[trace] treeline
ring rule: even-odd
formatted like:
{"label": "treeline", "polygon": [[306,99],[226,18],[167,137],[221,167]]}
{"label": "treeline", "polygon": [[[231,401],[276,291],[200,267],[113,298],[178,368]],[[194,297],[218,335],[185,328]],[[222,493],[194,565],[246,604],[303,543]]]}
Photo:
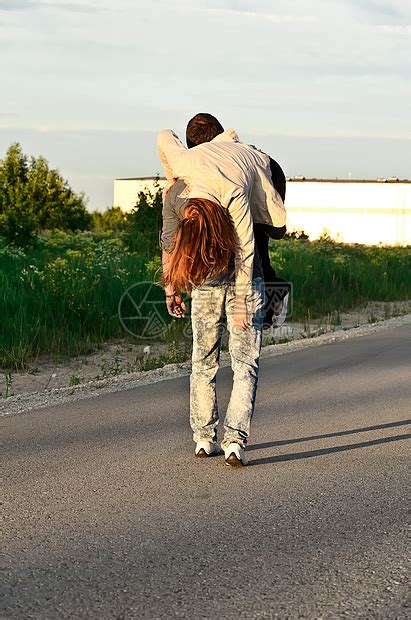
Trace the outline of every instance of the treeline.
{"label": "treeline", "polygon": [[72,232],[79,231],[88,231],[114,234],[122,239],[126,248],[150,259],[159,253],[159,232],[161,228],[162,207],[160,190],[153,194],[141,192],[138,197],[135,208],[129,213],[125,213],[118,207],[112,207],[103,212],[86,210],[87,200],[83,193],[78,194],[71,189],[68,183],[56,169],[51,169],[45,157],[30,157],[24,154],[19,143],[14,143],[9,148],[4,158],[0,160],[0,237],[8,244],[23,248],[34,247],[38,244],[40,236],[58,231]]}

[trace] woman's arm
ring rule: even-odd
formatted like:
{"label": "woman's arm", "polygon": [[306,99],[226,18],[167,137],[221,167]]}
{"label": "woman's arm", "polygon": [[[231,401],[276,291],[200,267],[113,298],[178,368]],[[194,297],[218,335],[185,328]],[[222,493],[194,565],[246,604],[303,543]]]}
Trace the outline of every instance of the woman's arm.
{"label": "woman's arm", "polygon": [[[169,314],[177,318],[184,318],[185,316],[184,311],[188,310],[187,309],[182,297],[181,293],[174,291],[171,286],[167,286],[169,287],[165,287],[166,303],[167,309]],[[168,273],[169,259],[169,253],[163,249],[162,256],[163,274]]]}

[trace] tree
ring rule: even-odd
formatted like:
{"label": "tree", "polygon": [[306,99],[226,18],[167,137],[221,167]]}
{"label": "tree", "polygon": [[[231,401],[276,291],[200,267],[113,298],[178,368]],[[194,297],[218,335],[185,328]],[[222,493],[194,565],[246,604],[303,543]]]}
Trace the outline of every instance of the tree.
{"label": "tree", "polygon": [[129,250],[136,252],[148,259],[158,256],[161,252],[159,240],[162,223],[162,192],[159,186],[154,194],[146,192],[140,192],[138,198],[137,203],[131,212],[126,215],[126,228],[123,237],[125,244]]}
{"label": "tree", "polygon": [[28,158],[22,152],[20,145],[16,143],[10,146],[4,160],[0,160],[0,214],[5,213],[11,206],[16,210],[22,210],[26,208],[28,191],[29,167]]}
{"label": "tree", "polygon": [[30,228],[33,234],[40,229],[82,230],[90,228],[92,220],[91,215],[87,212],[84,194],[76,194],[70,187],[57,170],[49,168],[47,160],[43,157],[27,157],[23,152],[19,143],[14,143],[9,148],[4,159],[0,161],[0,232],[7,240],[16,243],[15,231],[20,227],[27,232]]}

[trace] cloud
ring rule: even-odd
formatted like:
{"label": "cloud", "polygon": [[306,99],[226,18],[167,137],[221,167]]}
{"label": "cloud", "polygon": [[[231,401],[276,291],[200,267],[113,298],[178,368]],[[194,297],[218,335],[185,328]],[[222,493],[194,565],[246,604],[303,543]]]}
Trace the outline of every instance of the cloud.
{"label": "cloud", "polygon": [[6,11],[10,12],[31,9],[43,9],[62,10],[76,12],[95,12],[101,10],[98,5],[81,1],[81,2],[61,0],[55,0],[54,2],[46,0],[0,0],[0,11]]}
{"label": "cloud", "polygon": [[67,2],[63,0],[58,4],[54,2],[49,1],[45,0],[39,0],[39,8],[67,11],[77,13],[96,13],[106,9],[95,4],[82,2]]}
{"label": "cloud", "polygon": [[394,25],[395,23],[400,24],[408,21],[411,17],[411,12],[409,0],[392,0],[388,2],[384,0],[350,0],[354,11],[357,13],[363,14],[372,23],[381,23],[381,21],[386,22],[388,18]]}
{"label": "cloud", "polygon": [[32,0],[0,0],[0,11],[13,11],[27,9],[35,7],[35,2]]}
{"label": "cloud", "polygon": [[316,22],[318,18],[314,15],[298,15],[274,13],[265,13],[260,11],[250,10],[241,10],[226,8],[197,8],[193,7],[193,12],[200,12],[209,14],[214,13],[221,17],[226,16],[232,18],[256,19],[279,24],[306,23]]}
{"label": "cloud", "polygon": [[377,31],[393,34],[407,35],[411,35],[411,25],[394,24],[380,24],[373,27]]}

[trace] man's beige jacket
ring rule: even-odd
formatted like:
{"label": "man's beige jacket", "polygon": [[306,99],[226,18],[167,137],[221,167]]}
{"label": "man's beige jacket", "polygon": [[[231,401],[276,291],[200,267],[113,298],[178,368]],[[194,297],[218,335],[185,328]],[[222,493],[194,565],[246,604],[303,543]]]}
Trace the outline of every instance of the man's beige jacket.
{"label": "man's beige jacket", "polygon": [[240,297],[249,296],[252,292],[252,275],[254,251],[254,242],[253,223],[261,223],[282,228],[286,223],[286,211],[280,195],[272,186],[269,156],[252,146],[240,142],[234,129],[228,129],[209,142],[187,149],[172,130],[162,130],[157,137],[158,152],[169,184],[178,178],[184,179],[187,187],[182,196],[189,198],[204,198],[219,203],[229,211],[239,239],[239,249],[235,259],[235,275],[236,295]]}

